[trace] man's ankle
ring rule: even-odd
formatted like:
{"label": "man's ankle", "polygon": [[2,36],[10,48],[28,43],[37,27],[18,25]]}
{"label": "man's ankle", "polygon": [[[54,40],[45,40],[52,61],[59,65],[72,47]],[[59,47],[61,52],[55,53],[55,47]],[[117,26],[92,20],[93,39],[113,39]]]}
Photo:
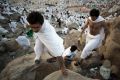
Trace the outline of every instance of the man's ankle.
{"label": "man's ankle", "polygon": [[35,62],[35,64],[40,64],[40,60],[38,59],[36,59]]}
{"label": "man's ankle", "polygon": [[75,63],[73,64],[76,66],[78,66],[82,64],[83,60],[82,58],[81,60],[79,60]]}

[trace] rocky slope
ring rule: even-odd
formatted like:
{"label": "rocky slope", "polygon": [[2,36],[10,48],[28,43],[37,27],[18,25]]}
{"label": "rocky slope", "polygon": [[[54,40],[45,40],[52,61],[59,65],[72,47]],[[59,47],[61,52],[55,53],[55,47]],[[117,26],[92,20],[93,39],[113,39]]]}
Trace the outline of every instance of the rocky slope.
{"label": "rocky slope", "polygon": [[[120,62],[119,64],[120,58],[119,59],[120,51],[120,36],[119,38],[120,32],[120,17],[117,18],[111,22],[111,24],[109,28],[110,33],[106,41],[105,45],[100,48],[100,53],[102,53],[106,59],[109,59],[112,63],[112,64],[117,66],[118,69],[116,70],[120,70]],[[120,77],[120,74],[119,76],[120,72],[120,71],[117,71],[118,76]]]}

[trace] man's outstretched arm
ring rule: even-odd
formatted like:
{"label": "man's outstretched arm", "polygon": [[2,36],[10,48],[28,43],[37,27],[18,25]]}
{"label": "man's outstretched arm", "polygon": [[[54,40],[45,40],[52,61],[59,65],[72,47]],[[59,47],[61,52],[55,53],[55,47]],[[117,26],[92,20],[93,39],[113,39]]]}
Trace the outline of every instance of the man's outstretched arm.
{"label": "man's outstretched arm", "polygon": [[82,29],[82,33],[81,31],[82,35],[83,33],[88,26],[88,25],[90,21],[88,18],[84,25],[81,29]]}
{"label": "man's outstretched arm", "polygon": [[58,62],[62,73],[64,76],[67,76],[67,72],[66,68],[64,64],[64,61],[62,56],[58,56],[57,59]]}

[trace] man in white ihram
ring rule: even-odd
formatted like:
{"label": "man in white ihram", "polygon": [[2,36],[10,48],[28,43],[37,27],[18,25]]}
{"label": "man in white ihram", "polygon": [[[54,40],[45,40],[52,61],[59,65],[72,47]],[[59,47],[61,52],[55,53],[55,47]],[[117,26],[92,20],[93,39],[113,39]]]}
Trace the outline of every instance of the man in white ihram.
{"label": "man in white ihram", "polygon": [[96,48],[100,47],[100,46],[102,43],[103,41],[103,44],[106,39],[107,35],[107,27],[105,23],[105,19],[102,17],[98,15],[100,14],[99,10],[95,9],[92,9],[90,12],[90,16],[87,20],[84,27],[82,29],[82,34],[84,32],[87,27],[86,40],[86,44],[82,52],[80,57],[81,59],[74,64],[76,65],[80,65],[83,61],[84,60],[89,56],[91,55],[92,50],[96,49]]}
{"label": "man in white ihram", "polygon": [[28,21],[30,25],[32,30],[33,30],[34,33],[35,31],[35,43],[34,50],[36,55],[35,59],[35,63],[38,64],[40,64],[40,57],[43,52],[44,54],[44,50],[47,49],[53,57],[57,57],[57,61],[59,62],[61,70],[63,74],[63,75],[67,75],[67,71],[66,71],[62,56],[63,51],[64,53],[63,39],[59,37],[55,31],[54,27],[51,25],[50,24],[47,20],[44,20],[43,16],[38,12],[32,11],[34,12],[32,12],[28,15],[27,20]]}

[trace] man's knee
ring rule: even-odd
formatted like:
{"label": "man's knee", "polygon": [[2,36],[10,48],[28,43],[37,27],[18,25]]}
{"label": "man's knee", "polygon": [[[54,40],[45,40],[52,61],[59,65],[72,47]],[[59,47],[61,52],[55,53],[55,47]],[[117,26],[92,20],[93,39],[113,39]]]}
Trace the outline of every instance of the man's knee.
{"label": "man's knee", "polygon": [[90,53],[91,55],[90,50],[84,49],[81,54],[80,58],[82,59],[86,59],[88,55],[89,57]]}
{"label": "man's knee", "polygon": [[34,50],[35,53],[38,52],[38,49],[35,45]]}
{"label": "man's knee", "polygon": [[85,59],[87,56],[87,54],[83,53],[82,53],[80,57],[81,59]]}

